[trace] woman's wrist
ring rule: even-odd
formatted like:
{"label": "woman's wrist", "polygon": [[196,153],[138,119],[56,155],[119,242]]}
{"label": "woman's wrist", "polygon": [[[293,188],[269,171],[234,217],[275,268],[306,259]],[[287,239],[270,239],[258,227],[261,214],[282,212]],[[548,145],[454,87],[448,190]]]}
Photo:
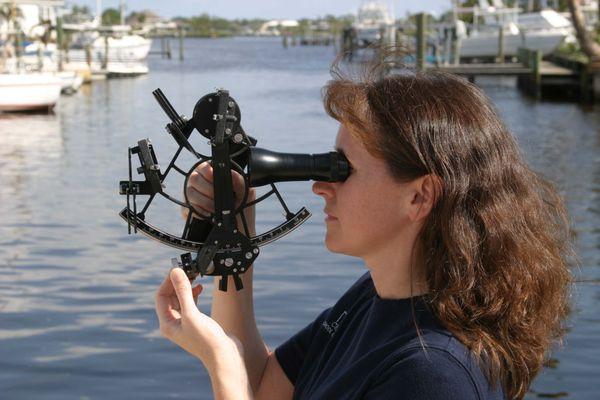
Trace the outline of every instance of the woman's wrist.
{"label": "woman's wrist", "polygon": [[209,374],[215,395],[215,399],[248,399],[252,398],[252,392],[249,385],[248,377],[243,354],[243,348],[240,342],[230,336],[229,340],[214,348],[211,357],[211,361],[203,360]]}

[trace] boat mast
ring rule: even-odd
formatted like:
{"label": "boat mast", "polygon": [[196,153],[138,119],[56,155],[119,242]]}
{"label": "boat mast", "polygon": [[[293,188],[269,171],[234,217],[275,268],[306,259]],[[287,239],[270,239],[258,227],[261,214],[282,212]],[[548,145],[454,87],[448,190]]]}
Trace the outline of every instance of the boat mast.
{"label": "boat mast", "polygon": [[120,21],[120,25],[125,25],[125,2],[124,0],[120,0],[119,5]]}
{"label": "boat mast", "polygon": [[102,4],[101,0],[96,0],[96,16],[95,21],[97,26],[100,26],[102,22],[101,18],[102,8]]}

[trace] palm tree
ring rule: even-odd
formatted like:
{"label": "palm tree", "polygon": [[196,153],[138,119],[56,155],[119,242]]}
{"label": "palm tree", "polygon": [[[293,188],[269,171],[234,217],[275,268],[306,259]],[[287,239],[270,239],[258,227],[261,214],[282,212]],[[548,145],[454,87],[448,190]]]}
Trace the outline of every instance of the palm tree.
{"label": "palm tree", "polygon": [[586,29],[584,17],[579,6],[578,0],[568,0],[568,6],[571,14],[574,27],[576,31],[579,43],[583,51],[589,58],[590,64],[594,64],[600,67],[600,46],[589,34]]}
{"label": "palm tree", "polygon": [[10,55],[11,57],[14,50],[13,44],[18,38],[18,31],[20,27],[19,20],[23,18],[23,15],[21,9],[17,7],[15,3],[2,3],[0,6],[0,21],[6,21],[6,25],[7,29],[6,33],[2,35],[5,39],[2,48],[2,52],[0,56],[0,66],[4,67],[5,61]]}

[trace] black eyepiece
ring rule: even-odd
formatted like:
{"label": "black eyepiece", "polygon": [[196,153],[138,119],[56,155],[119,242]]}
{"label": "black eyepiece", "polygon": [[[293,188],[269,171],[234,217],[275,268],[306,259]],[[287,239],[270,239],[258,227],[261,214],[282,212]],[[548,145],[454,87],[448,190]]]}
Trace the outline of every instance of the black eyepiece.
{"label": "black eyepiece", "polygon": [[350,169],[348,161],[343,154],[336,152],[317,154],[278,153],[261,148],[252,147],[251,149],[248,167],[250,178],[250,186],[257,187],[277,182],[290,181],[303,181],[310,180],[332,182],[336,182],[345,181],[349,175]]}

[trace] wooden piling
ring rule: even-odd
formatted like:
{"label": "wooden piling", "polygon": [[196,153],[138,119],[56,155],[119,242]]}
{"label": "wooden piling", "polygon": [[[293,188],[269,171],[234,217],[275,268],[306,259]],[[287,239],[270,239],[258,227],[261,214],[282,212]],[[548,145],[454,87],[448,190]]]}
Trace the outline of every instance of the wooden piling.
{"label": "wooden piling", "polygon": [[416,66],[417,70],[425,70],[425,51],[426,43],[425,39],[426,21],[426,13],[420,13],[415,16],[416,18],[416,23],[417,27],[416,32]]}
{"label": "wooden piling", "polygon": [[58,57],[58,70],[61,71],[63,70],[63,58],[64,38],[64,34],[62,22],[62,18],[59,12],[56,18],[56,33],[57,37],[56,39],[57,43]]}
{"label": "wooden piling", "polygon": [[539,50],[532,50],[525,48],[518,48],[518,56],[519,60],[525,67],[530,69],[530,74],[523,76],[519,76],[518,81],[518,86],[526,92],[537,99],[540,99],[542,93],[541,70],[542,52]]}
{"label": "wooden piling", "polygon": [[542,54],[541,50],[531,50],[531,72],[532,86],[533,94],[536,99],[540,99],[542,94],[541,75],[541,68]]}
{"label": "wooden piling", "polygon": [[178,30],[179,46],[179,60],[182,61],[184,60],[183,39],[183,30],[179,25],[177,29]]}
{"label": "wooden piling", "polygon": [[455,28],[445,28],[444,31],[444,65],[449,65],[451,57],[452,51],[453,41],[455,36]]}
{"label": "wooden piling", "polygon": [[505,59],[504,47],[505,43],[504,26],[500,24],[499,29],[498,52],[497,62],[503,63]]}
{"label": "wooden piling", "polygon": [[579,89],[580,99],[585,102],[590,102],[592,99],[593,91],[593,87],[592,74],[590,74],[588,68],[584,67],[580,70],[579,81]]}
{"label": "wooden piling", "polygon": [[109,40],[108,35],[105,35],[104,38],[105,49],[104,56],[102,63],[102,69],[106,70],[107,68],[109,57]]}
{"label": "wooden piling", "polygon": [[453,56],[453,64],[457,67],[460,63],[461,43],[461,39],[458,35],[458,34],[455,27],[453,30],[452,52]]}

